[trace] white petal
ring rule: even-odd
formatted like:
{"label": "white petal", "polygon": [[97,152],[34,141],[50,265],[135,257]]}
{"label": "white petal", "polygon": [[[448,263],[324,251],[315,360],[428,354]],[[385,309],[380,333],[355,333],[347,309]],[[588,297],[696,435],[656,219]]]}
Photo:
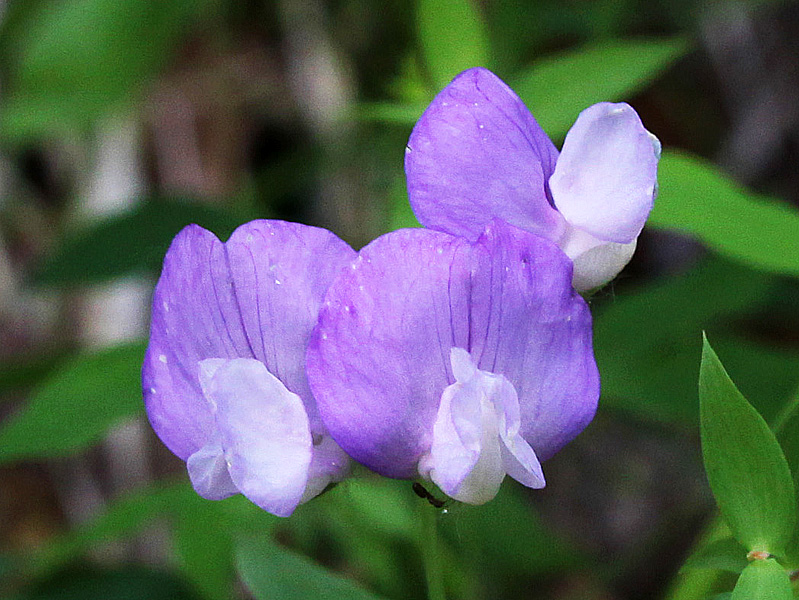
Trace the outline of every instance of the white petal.
{"label": "white petal", "polygon": [[253,502],[276,516],[289,516],[304,496],[313,449],[307,414],[301,399],[290,391],[256,359],[233,359],[222,362],[200,363],[204,380],[203,391],[215,410],[214,414],[231,479],[238,489]]}
{"label": "white petal", "polygon": [[239,493],[238,489],[230,478],[227,465],[218,436],[187,458],[187,469],[193,486],[197,493],[204,498],[211,500],[220,500]]}
{"label": "white petal", "polygon": [[565,253],[572,259],[574,266],[572,284],[577,291],[582,292],[597,288],[612,280],[628,263],[632,257],[637,245],[637,239],[625,244],[603,241],[579,229],[571,228],[569,236],[562,240],[560,244]]}
{"label": "white petal", "polygon": [[639,234],[652,207],[655,192],[659,143],[655,144],[633,109],[627,104],[600,103],[592,106],[582,112],[567,135],[549,184],[555,206],[571,225],[603,240],[624,244],[632,242]]}

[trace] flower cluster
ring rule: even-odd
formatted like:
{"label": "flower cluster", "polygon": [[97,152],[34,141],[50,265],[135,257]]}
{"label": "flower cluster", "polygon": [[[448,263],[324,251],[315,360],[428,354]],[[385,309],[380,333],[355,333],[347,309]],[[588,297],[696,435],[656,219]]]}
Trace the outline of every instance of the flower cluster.
{"label": "flower cluster", "polygon": [[387,477],[431,480],[453,499],[478,505],[493,498],[506,474],[532,489],[545,486],[541,464],[582,431],[595,414],[600,382],[593,355],[590,311],[578,292],[610,281],[629,259],[654,197],[659,146],[627,104],[598,104],[581,113],[559,153],[515,94],[487,69],[466,70],[440,93],[416,125],[407,147],[406,164],[410,202],[425,229],[399,230],[376,239],[357,253],[327,230],[279,221],[253,221],[237,229],[225,244],[200,226],[187,226],[171,243],[154,296],[150,342],[143,367],[143,389],[148,416],[158,436],[186,464],[193,485],[201,496],[217,500],[239,492],[270,513],[283,517],[350,473],[352,459]]}

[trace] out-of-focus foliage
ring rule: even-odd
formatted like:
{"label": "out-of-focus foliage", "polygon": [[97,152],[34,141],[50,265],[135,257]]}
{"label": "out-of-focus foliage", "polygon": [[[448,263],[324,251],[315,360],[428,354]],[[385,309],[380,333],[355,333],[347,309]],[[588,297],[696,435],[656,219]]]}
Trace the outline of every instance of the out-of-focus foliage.
{"label": "out-of-focus foliage", "polygon": [[61,455],[81,449],[100,440],[111,427],[142,412],[140,384],[140,369],[145,347],[143,343],[134,343],[92,353],[84,353],[67,360],[44,381],[32,395],[27,406],[17,415],[10,417],[0,430],[0,464],[22,459],[41,458]]}
{"label": "out-of-focus foliage", "polygon": [[[666,145],[660,169],[660,193],[649,225],[689,236],[707,247],[641,281],[620,280],[591,299],[595,320],[595,349],[602,377],[601,417],[612,423],[657,423],[664,435],[697,440],[701,332],[705,329],[742,393],[774,429],[795,479],[799,470],[799,345],[795,342],[799,308],[799,212],[793,206],[743,188],[706,159],[667,146],[680,141],[679,128],[707,118],[673,91],[676,73],[699,58],[699,2],[467,0],[370,3],[362,0],[276,3],[168,0],[11,0],[0,20],[0,142],[28,183],[2,180],[0,242],[10,240],[17,254],[44,257],[24,272],[25,281],[67,299],[85,286],[108,283],[123,275],[155,276],[170,239],[188,222],[200,223],[223,238],[249,218],[349,219],[352,229],[375,232],[417,224],[408,205],[402,170],[403,148],[411,127],[432,97],[461,69],[479,64],[493,68],[516,90],[557,144],[581,110],[598,101],[629,101]],[[240,497],[212,503],[198,497],[183,477],[179,483],[153,483],[114,498],[98,515],[23,552],[1,550],[0,594],[19,600],[62,598],[192,598],[216,600],[244,596],[239,580],[258,598],[423,598],[425,590],[417,536],[419,507],[430,510],[407,483],[366,477],[338,485],[285,520],[273,518]],[[630,568],[646,566],[617,556],[626,549],[624,535],[655,500],[635,496],[636,477],[647,477],[653,458],[643,455],[640,474],[628,473],[608,516],[599,514],[592,491],[580,487],[582,466],[557,456],[544,470],[566,474],[541,496],[507,483],[494,501],[483,507],[449,506],[438,516],[449,597],[463,599],[534,597],[587,600],[643,597]],[[0,465],[69,457],[101,440],[116,425],[143,413],[139,385],[143,342],[90,352],[70,352],[75,342],[61,338],[24,363],[2,357],[0,389],[11,402],[27,395],[0,425]],[[219,128],[247,145],[246,161],[230,188],[236,199],[215,197],[215,203],[165,201],[164,197],[196,195],[160,186],[163,139],[153,93],[175,70],[192,64],[166,96],[177,103],[166,115],[204,124],[193,133]],[[70,204],[81,204],[83,154],[106,117],[123,114],[142,126],[141,147],[152,193],[126,211],[82,226],[67,222]],[[724,529],[703,540],[683,570],[713,581],[674,593],[677,600],[700,600],[732,588],[736,575],[743,573],[732,598],[785,597],[786,571],[772,560],[746,565],[746,549]],[[785,550],[783,566],[799,567],[799,533],[786,542],[797,501],[787,508],[785,470],[752,492],[769,511],[761,520],[736,510],[746,541],[776,522],[768,540]],[[149,529],[165,534],[170,560],[162,569],[85,567],[88,556]],[[567,531],[547,521],[560,494],[584,495],[583,510],[614,533],[603,538],[594,531]],[[749,428],[742,419],[710,441],[712,469],[737,456],[734,444],[769,433],[761,421]],[[651,535],[662,568],[656,597],[691,541],[669,541],[669,522]],[[640,264],[685,243],[675,236],[649,240],[645,233],[631,272]],[[49,243],[27,245],[31,205],[44,212]],[[227,94],[243,96],[231,110],[244,134],[222,118]],[[49,173],[58,193],[39,193],[41,170]],[[337,82],[331,71],[340,61],[350,87]],[[244,73],[242,89],[231,92],[230,73]],[[321,115],[340,100],[342,112],[327,122]],[[297,74],[312,64],[316,89]],[[337,205],[326,193],[342,189],[351,195]],[[204,91],[212,101],[212,109],[191,103]],[[746,483],[734,467],[729,487]],[[686,477],[699,478],[698,465],[687,465]],[[308,10],[295,21],[290,17],[299,6]]]}
{"label": "out-of-focus foliage", "polygon": [[159,272],[163,257],[172,239],[183,227],[190,223],[198,224],[214,232],[224,240],[242,220],[226,212],[196,203],[170,200],[147,200],[136,206],[132,211],[117,215],[93,224],[87,229],[68,235],[58,246],[56,252],[45,261],[34,275],[35,283],[48,286],[70,286],[104,282],[132,274],[150,274]]}
{"label": "out-of-focus foliage", "polygon": [[748,192],[721,174],[710,164],[696,157],[673,151],[666,151],[661,160],[659,170],[660,193],[650,218],[650,225],[683,231],[695,236],[709,247],[734,259],[767,271],[799,277],[799,210],[779,201]]}
{"label": "out-of-focus foliage", "polygon": [[137,100],[145,87],[169,61],[174,49],[213,0],[170,0],[164,3],[153,0],[130,0],[123,3],[112,0],[71,0],[67,2],[34,2],[31,7],[24,7],[22,2],[12,3],[13,11],[27,11],[17,22],[14,50],[20,58],[10,72],[11,92],[0,118],[0,129],[5,139],[29,139],[33,137],[48,137],[90,124],[108,110],[131,109],[131,102]]}

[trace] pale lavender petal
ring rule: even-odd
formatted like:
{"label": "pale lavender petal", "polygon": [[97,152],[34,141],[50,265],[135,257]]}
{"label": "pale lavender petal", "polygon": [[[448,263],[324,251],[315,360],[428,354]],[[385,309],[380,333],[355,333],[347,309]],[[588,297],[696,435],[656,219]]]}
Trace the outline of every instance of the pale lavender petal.
{"label": "pale lavender petal", "polygon": [[229,277],[215,272],[212,267],[224,254],[223,245],[212,233],[194,224],[182,229],[173,241],[165,257],[162,273],[154,293],[150,339],[142,371],[143,393],[148,416],[155,431],[171,451],[184,460],[208,443],[213,430],[213,420],[200,388],[198,363],[205,358],[231,358],[251,355],[241,324],[238,305],[233,293]]}
{"label": "pale lavender petal", "polygon": [[187,468],[191,482],[196,492],[204,498],[211,500],[220,500],[239,493],[238,489],[232,481],[229,474],[221,443],[217,435],[199,450],[191,455],[187,461]]}
{"label": "pale lavender petal", "polygon": [[555,206],[572,226],[583,230],[602,240],[625,244],[633,241],[639,234],[653,205],[656,183],[658,155],[650,134],[644,128],[636,112],[627,104],[599,103],[584,110],[568,133],[549,184]]}
{"label": "pale lavender petal", "polygon": [[476,240],[486,224],[496,217],[523,229],[539,233],[553,240],[559,238],[563,225],[562,219],[549,203],[546,190],[547,181],[553,172],[558,154],[554,146],[517,95],[494,74],[484,68],[474,68],[461,73],[439,93],[416,124],[407,146],[405,164],[410,203],[419,221],[427,227]]}
{"label": "pale lavender petal", "polygon": [[572,260],[574,265],[573,285],[578,292],[587,291],[601,286],[615,278],[632,257],[637,245],[637,239],[625,244],[603,241],[580,229],[570,228],[569,234],[559,245]]}
{"label": "pale lavender petal", "polygon": [[[456,498],[458,491],[466,478],[472,472],[480,457],[480,426],[479,397],[474,396],[480,392],[474,385],[464,390],[462,383],[456,383],[447,387],[441,397],[441,401],[433,429],[433,437],[430,452],[422,457],[419,468],[420,475],[431,480],[450,497]],[[461,396],[458,408],[463,408],[466,403],[476,404],[477,411],[468,411],[468,416],[463,414],[453,415],[453,399],[457,396]],[[462,436],[455,424],[455,418],[461,421],[461,430],[466,430],[467,436]],[[464,423],[470,415],[473,419],[471,423]]]}
{"label": "pale lavender petal", "polygon": [[288,390],[259,360],[240,358],[213,365],[213,369],[201,369],[204,390],[213,408],[220,441],[231,479],[240,492],[263,509],[278,516],[289,516],[299,503],[305,491],[313,448],[313,443],[307,416],[301,398]]}

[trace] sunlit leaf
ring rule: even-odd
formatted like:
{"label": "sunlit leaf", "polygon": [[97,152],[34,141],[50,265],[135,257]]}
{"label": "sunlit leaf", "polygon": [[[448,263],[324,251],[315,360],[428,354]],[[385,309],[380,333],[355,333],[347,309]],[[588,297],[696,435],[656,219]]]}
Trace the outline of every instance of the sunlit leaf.
{"label": "sunlit leaf", "polygon": [[242,538],[236,546],[236,560],[239,573],[247,587],[257,600],[306,600],[310,598],[317,600],[340,600],[344,598],[355,600],[377,600],[379,597],[361,588],[353,582],[324,568],[301,556],[279,546],[267,539]]}
{"label": "sunlit leaf", "polygon": [[682,39],[664,39],[666,40],[618,41],[601,43],[549,56],[541,59],[524,72],[510,79],[508,83],[521,97],[545,131],[554,138],[562,138],[583,109],[599,101],[618,101],[628,99],[636,92],[654,79],[687,51],[689,45]]}
{"label": "sunlit leaf", "polygon": [[737,389],[709,344],[705,338],[703,347],[699,386],[702,450],[705,467],[710,485],[722,514],[736,538],[748,550],[760,550],[781,556],[793,532],[796,519],[794,490],[791,472],[778,442],[764,420]]}
{"label": "sunlit leaf", "polygon": [[799,276],[799,210],[786,204],[747,191],[719,172],[717,168],[701,159],[681,152],[669,151],[663,153],[659,169],[660,192],[648,223],[653,226],[678,230],[692,235],[718,252],[757,268],[772,272]]}
{"label": "sunlit leaf", "polygon": [[417,0],[416,8],[419,36],[426,64],[435,84],[438,89],[442,88],[456,75],[463,70],[477,66],[488,66],[488,42],[482,17],[478,11],[478,3],[471,0],[448,0],[444,2],[437,0]]}
{"label": "sunlit leaf", "polygon": [[140,373],[145,347],[143,342],[135,342],[95,352],[83,353],[67,361],[42,383],[32,395],[27,405],[5,422],[0,430],[0,464],[21,459],[41,458],[64,455],[84,448],[100,440],[110,428],[129,418],[141,414],[144,408],[141,394]]}
{"label": "sunlit leaf", "polygon": [[757,560],[748,565],[741,575],[732,593],[731,600],[790,600],[794,597],[788,576],[785,571],[775,560]]}

